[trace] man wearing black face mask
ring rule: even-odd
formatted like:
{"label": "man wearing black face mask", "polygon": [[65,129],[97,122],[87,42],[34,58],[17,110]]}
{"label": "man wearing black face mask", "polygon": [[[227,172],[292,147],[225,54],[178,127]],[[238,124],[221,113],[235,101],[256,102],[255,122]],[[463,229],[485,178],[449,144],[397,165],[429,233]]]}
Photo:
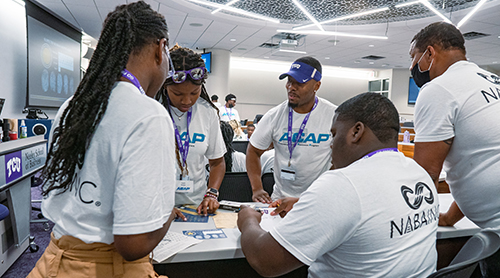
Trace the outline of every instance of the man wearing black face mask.
{"label": "man wearing black face mask", "polygon": [[[420,31],[412,40],[410,54],[412,58],[411,71],[417,85],[422,86],[415,107],[415,128],[416,132],[414,158],[431,176],[436,183],[444,163],[448,183],[455,201],[446,213],[440,215],[439,225],[452,226],[465,215],[480,227],[492,229],[500,233],[500,203],[498,199],[500,193],[500,78],[494,74],[481,69],[476,65],[466,60],[466,53],[463,36],[455,26],[442,22],[431,24]],[[500,264],[500,252],[496,256],[496,264]],[[488,271],[491,271],[492,264],[488,263]],[[489,273],[500,273],[500,268],[494,271]]]}
{"label": "man wearing black face mask", "polygon": [[236,106],[236,96],[233,94],[228,94],[225,98],[226,102],[224,106],[219,108],[219,110],[220,120],[228,122],[228,121],[235,120],[240,123],[240,117],[238,111],[233,107]]}

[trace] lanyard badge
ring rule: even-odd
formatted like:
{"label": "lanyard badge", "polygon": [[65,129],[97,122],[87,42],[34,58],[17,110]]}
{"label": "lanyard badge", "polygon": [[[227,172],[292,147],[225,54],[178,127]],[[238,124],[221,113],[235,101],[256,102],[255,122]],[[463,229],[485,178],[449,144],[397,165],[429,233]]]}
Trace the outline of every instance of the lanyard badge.
{"label": "lanyard badge", "polygon": [[311,113],[316,107],[318,103],[318,99],[316,96],[314,105],[311,110],[305,117],[299,129],[296,141],[292,142],[293,133],[292,135],[293,116],[293,111],[292,107],[289,107],[288,126],[288,142],[289,156],[288,167],[291,167],[291,160],[293,151],[302,135]]}
{"label": "lanyard badge", "polygon": [[[190,135],[189,134],[189,126],[191,121],[192,115],[192,107],[188,110],[187,115],[187,126],[186,137],[184,141],[184,143],[181,138],[180,133],[174,120],[172,116],[171,117],[175,132],[175,136],[180,154],[181,154],[182,164],[183,169],[181,169],[182,171],[182,177],[187,177],[187,168],[186,163],[187,157],[189,150]],[[171,110],[170,101],[169,99],[168,108],[168,109],[171,115]]]}
{"label": "lanyard badge", "polygon": [[127,79],[140,90],[141,94],[144,95],[146,94],[144,90],[135,76],[126,69],[123,69],[121,74],[123,75],[121,76]]}

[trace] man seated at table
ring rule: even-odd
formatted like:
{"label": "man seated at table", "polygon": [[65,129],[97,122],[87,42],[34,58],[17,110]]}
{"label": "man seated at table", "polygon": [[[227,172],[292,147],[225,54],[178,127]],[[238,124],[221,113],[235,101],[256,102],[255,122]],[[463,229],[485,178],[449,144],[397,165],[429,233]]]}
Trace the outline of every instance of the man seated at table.
{"label": "man seated at table", "polygon": [[376,93],[364,93],[348,100],[337,107],[332,126],[332,161],[335,169],[324,173],[296,200],[285,199],[277,209],[285,218],[267,233],[259,227],[261,214],[245,206],[239,213],[238,226],[241,232],[241,247],[250,265],[263,276],[275,276],[287,273],[304,265],[309,265],[309,277],[426,277],[436,269],[437,254],[435,245],[438,220],[438,196],[432,180],[425,170],[412,160],[397,151],[397,145],[399,125],[398,112],[390,100]]}

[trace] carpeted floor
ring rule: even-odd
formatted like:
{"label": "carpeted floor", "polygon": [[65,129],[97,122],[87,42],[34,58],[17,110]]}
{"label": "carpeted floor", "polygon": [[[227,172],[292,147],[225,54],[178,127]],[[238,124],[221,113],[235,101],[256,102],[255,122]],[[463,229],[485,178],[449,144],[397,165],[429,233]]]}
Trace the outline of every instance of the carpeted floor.
{"label": "carpeted floor", "polygon": [[[47,224],[41,223],[30,223],[30,232],[31,236],[35,236],[35,243],[39,246],[39,250],[36,252],[31,252],[29,247],[18,259],[7,271],[1,278],[23,278],[27,276],[43,253],[45,249],[48,245],[50,241],[50,234],[54,223],[48,222],[48,229],[46,232]],[[32,200],[41,200],[41,191],[39,186],[37,187],[32,187],[31,190]],[[38,217],[39,211],[33,210],[31,214],[31,219],[39,219]],[[32,206],[35,207],[40,208],[40,203],[33,203]]]}

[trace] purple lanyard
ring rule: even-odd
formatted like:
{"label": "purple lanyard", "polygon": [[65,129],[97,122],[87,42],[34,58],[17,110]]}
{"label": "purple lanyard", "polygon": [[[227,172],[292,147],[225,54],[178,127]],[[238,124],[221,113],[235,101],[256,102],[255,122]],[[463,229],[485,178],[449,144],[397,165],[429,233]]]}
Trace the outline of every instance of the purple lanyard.
{"label": "purple lanyard", "polygon": [[398,149],[396,148],[383,148],[385,149],[380,149],[372,152],[366,155],[361,159],[363,159],[371,157],[376,154],[378,153],[385,152],[398,152]]}
{"label": "purple lanyard", "polygon": [[[189,143],[190,139],[189,132],[189,126],[191,121],[192,113],[192,107],[188,110],[187,115],[187,127],[186,138],[183,145],[183,143],[180,134],[180,133],[174,120],[172,116],[171,117],[175,131],[175,136],[177,141],[178,147],[182,157],[182,162],[183,162],[182,166],[185,167],[188,153],[189,149]],[[170,101],[169,99],[169,106],[168,104],[170,114],[171,114],[170,107],[171,109]]]}
{"label": "purple lanyard", "polygon": [[225,106],[224,105],[226,113],[230,121],[231,119],[232,108],[230,108],[230,112],[227,111],[227,107]]}
{"label": "purple lanyard", "polygon": [[288,167],[292,166],[291,165],[291,160],[293,151],[299,140],[304,130],[309,118],[311,113],[316,107],[318,103],[318,99],[319,98],[315,97],[315,102],[311,110],[305,117],[299,129],[296,141],[292,144],[292,135],[293,115],[293,111],[292,107],[289,106],[288,128],[288,147],[290,156],[289,157]]}
{"label": "purple lanyard", "polygon": [[146,94],[144,90],[135,76],[126,69],[123,69],[121,74],[123,75],[121,76],[127,79],[132,82],[132,84],[136,86],[140,91],[142,95],[144,95]]}

